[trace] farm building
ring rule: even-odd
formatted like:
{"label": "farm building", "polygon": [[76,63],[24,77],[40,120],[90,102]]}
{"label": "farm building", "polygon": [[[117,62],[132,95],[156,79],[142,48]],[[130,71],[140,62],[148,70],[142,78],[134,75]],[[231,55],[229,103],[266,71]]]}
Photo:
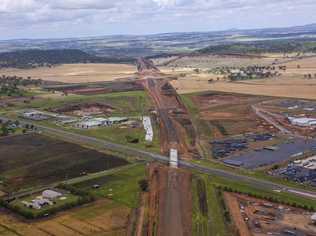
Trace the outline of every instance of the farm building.
{"label": "farm building", "polygon": [[307,127],[316,126],[316,119],[314,118],[302,118],[288,117],[289,120],[291,124],[298,126],[305,127]]}
{"label": "farm building", "polygon": [[46,190],[42,192],[42,196],[43,198],[53,200],[57,198],[62,196],[63,194],[60,193],[56,191],[50,190]]}

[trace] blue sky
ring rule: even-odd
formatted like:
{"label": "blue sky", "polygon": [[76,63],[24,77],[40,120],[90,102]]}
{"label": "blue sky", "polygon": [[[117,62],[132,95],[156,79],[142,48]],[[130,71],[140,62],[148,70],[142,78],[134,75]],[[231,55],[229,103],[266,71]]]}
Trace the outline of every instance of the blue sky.
{"label": "blue sky", "polygon": [[25,38],[55,38],[89,36],[109,35],[114,34],[148,34],[166,32],[205,31],[223,30],[234,28],[257,28],[290,26],[316,23],[316,0],[0,0],[0,39]]}

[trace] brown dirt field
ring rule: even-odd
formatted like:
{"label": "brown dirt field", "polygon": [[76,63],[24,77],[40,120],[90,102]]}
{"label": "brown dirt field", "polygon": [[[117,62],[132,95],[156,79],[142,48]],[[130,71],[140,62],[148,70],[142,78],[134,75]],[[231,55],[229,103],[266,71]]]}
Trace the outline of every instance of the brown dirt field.
{"label": "brown dirt field", "polygon": [[[235,135],[243,133],[250,132],[264,131],[268,128],[262,124],[262,122],[256,115],[251,108],[251,104],[256,104],[270,98],[268,98],[236,94],[223,93],[217,92],[206,92],[198,95],[190,96],[195,105],[199,110],[199,119],[205,123],[211,124],[212,130],[208,131],[213,134],[212,136],[217,138],[221,136],[216,130],[213,126],[217,126],[217,124],[224,127],[229,135]],[[203,125],[203,132],[207,128]]]}
{"label": "brown dirt field", "polygon": [[136,70],[134,65],[120,64],[66,64],[64,65],[56,66],[51,68],[45,67],[33,69],[1,69],[0,74],[8,75],[13,75],[25,77],[30,76],[35,79],[35,78],[39,78],[48,81],[53,81],[69,83],[93,82],[106,81],[111,81],[119,78],[132,76]]}
{"label": "brown dirt field", "polygon": [[167,167],[156,164],[152,164],[149,168],[150,189],[149,198],[149,232],[154,233],[155,232],[159,235],[163,236],[168,235],[192,235],[192,206],[191,183],[192,177],[190,172],[177,169],[171,169]]}
{"label": "brown dirt field", "polygon": [[236,198],[234,197],[230,194],[225,192],[224,195],[225,200],[230,212],[233,219],[234,223],[238,230],[240,235],[243,236],[252,236],[252,234],[249,230],[241,214],[240,213],[239,204]]}
{"label": "brown dirt field", "polygon": [[6,193],[1,191],[0,189],[0,197],[2,197],[6,195]]}
{"label": "brown dirt field", "polygon": [[[70,235],[68,236],[79,235],[126,235],[127,220],[131,210],[127,207],[119,206],[108,200],[101,200],[91,204],[62,213],[61,213],[50,219],[43,219],[45,220],[31,222],[27,221],[23,221],[7,213],[1,212],[0,217],[0,235],[9,236],[7,235],[40,236],[49,236],[54,235],[59,236]],[[3,227],[5,230],[1,232]]]}

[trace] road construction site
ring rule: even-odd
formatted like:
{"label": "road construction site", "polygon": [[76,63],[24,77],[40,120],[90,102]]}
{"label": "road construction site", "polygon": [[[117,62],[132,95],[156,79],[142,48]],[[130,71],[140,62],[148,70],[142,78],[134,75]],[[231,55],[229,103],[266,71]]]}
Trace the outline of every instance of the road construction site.
{"label": "road construction site", "polygon": [[311,218],[312,217],[312,213],[301,209],[280,204],[278,204],[240,194],[229,193],[225,192],[224,196],[235,225],[238,229],[240,235],[247,236],[276,235],[291,235],[295,236],[314,235],[316,234],[316,227]]}

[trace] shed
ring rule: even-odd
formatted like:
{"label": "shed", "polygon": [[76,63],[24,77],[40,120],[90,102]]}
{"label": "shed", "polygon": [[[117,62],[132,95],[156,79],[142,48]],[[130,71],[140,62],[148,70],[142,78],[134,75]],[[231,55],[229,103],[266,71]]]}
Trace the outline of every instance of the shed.
{"label": "shed", "polygon": [[52,200],[62,196],[63,194],[60,193],[52,190],[46,190],[42,192],[42,197],[48,199]]}

